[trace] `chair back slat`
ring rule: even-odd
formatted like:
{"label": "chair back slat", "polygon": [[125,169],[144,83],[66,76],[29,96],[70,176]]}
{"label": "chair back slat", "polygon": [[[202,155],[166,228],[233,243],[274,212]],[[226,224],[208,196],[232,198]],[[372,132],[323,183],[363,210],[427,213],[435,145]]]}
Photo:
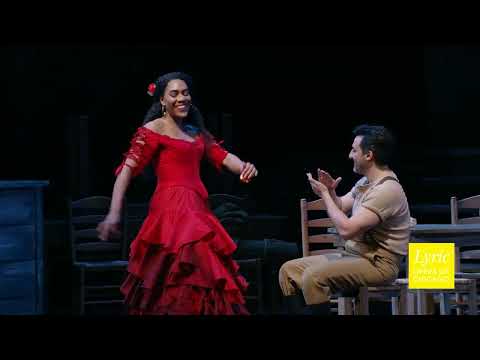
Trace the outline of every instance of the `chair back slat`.
{"label": "chair back slat", "polygon": [[[317,254],[322,254],[337,251],[333,249],[311,250],[311,244],[330,244],[334,247],[338,247],[342,245],[342,241],[338,235],[324,233],[320,234],[311,234],[309,229],[324,230],[326,233],[326,229],[335,225],[326,213],[326,207],[322,199],[309,202],[305,199],[301,199],[300,202],[301,222],[302,244],[302,251],[303,257],[310,256]],[[324,213],[323,217],[313,218],[312,212],[319,212],[320,210]]]}

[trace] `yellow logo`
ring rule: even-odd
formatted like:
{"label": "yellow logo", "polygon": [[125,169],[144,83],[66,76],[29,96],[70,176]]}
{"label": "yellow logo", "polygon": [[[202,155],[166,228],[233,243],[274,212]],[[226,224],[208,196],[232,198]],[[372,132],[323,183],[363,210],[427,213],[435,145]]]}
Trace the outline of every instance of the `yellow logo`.
{"label": "yellow logo", "polygon": [[455,247],[453,243],[410,243],[408,256],[409,286],[410,289],[454,289],[455,285]]}

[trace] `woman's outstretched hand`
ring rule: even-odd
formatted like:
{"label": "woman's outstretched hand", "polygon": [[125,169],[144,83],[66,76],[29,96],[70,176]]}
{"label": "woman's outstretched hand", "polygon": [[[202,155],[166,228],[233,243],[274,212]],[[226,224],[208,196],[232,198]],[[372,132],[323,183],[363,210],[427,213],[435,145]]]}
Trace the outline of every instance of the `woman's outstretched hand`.
{"label": "woman's outstretched hand", "polygon": [[101,241],[106,241],[112,237],[119,237],[121,234],[120,229],[119,231],[120,218],[121,217],[109,214],[97,227],[98,237]]}
{"label": "woman's outstretched hand", "polygon": [[258,176],[258,171],[252,163],[246,162],[240,174],[240,180],[245,183],[249,183],[254,177]]}

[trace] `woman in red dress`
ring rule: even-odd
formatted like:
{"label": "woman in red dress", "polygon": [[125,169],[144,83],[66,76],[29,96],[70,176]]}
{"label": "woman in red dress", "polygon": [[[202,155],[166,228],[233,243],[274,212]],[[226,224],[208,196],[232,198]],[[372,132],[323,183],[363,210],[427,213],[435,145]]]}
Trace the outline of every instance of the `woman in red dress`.
{"label": "woman in red dress", "polygon": [[170,73],[160,77],[148,90],[153,99],[153,104],[145,118],[144,126],[138,128],[131,142],[131,146],[117,170],[109,214],[98,227],[99,236],[103,241],[118,231],[122,201],[131,179],[141,173],[148,164],[153,165],[157,179],[156,189],[150,201],[149,212],[139,232],[130,247],[128,275],[121,287],[130,314],[145,315],[159,314],[184,315],[225,315],[248,314],[243,296],[247,286],[245,279],[238,273],[238,265],[231,257],[237,246],[207,206],[208,193],[200,178],[200,162],[204,156],[218,169],[223,167],[240,176],[241,181],[247,183],[259,173],[253,164],[241,161],[238,157],[224,150],[205,129],[201,115],[190,99],[191,77],[182,73]]}

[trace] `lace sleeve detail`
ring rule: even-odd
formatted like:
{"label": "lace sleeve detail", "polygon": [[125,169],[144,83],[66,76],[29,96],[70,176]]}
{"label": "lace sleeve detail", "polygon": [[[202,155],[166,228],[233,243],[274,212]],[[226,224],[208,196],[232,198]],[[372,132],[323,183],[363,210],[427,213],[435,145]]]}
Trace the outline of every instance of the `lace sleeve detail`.
{"label": "lace sleeve detail", "polygon": [[155,152],[156,148],[152,142],[147,135],[146,129],[141,126],[136,132],[131,140],[129,150],[123,154],[124,159],[114,172],[117,177],[125,165],[132,169],[132,174],[134,177],[139,175],[148,164],[151,160]]}

